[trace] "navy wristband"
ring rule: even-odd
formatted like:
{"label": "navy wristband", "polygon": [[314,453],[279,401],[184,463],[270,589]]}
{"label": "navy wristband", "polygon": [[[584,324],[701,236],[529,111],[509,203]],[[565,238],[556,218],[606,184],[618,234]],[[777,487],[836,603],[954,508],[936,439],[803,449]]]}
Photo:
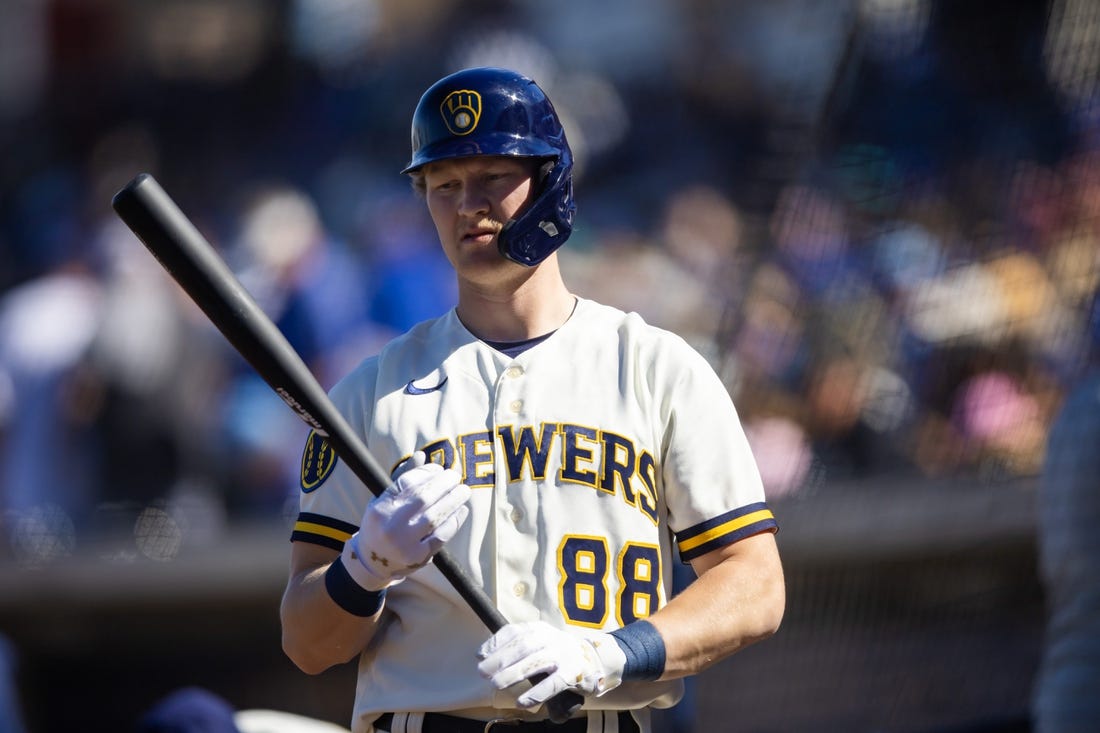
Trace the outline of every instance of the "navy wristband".
{"label": "navy wristband", "polygon": [[327,592],[336,604],[346,611],[356,616],[365,617],[373,616],[382,606],[386,591],[370,591],[357,584],[343,564],[341,557],[337,557],[326,571],[324,581]]}
{"label": "navy wristband", "polygon": [[653,625],[645,620],[638,620],[612,632],[611,633],[626,656],[626,661],[623,672],[623,680],[657,680],[663,674],[666,660],[666,652],[663,639]]}

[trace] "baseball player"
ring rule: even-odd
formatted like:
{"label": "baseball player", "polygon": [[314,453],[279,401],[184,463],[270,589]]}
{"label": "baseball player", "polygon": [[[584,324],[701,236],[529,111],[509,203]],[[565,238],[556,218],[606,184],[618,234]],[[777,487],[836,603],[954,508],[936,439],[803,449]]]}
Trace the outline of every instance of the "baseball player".
{"label": "baseball player", "polygon": [[[445,77],[426,90],[412,116],[412,158],[405,171],[423,197],[459,283],[457,307],[395,339],[334,386],[331,397],[383,466],[392,467],[395,482],[377,499],[334,456],[321,436],[310,435],[302,458],[301,511],[293,531],[290,575],[281,610],[284,650],[301,669],[312,674],[358,657],[358,680],[351,726],[356,733],[462,731],[649,733],[649,708],[673,706],[681,695],[682,679],[775,632],[785,605],[782,570],[774,539],[776,525],[730,397],[708,363],[679,337],[648,325],[641,318],[572,294],[563,281],[556,256],[573,226],[572,156],[560,121],[548,97],[532,80],[510,70],[475,67]],[[510,622],[493,636],[428,560],[443,544],[485,590]],[[565,689],[584,695],[584,707],[563,724],[548,722],[545,701]],[[671,599],[672,562],[690,562],[698,577],[686,590]]]}

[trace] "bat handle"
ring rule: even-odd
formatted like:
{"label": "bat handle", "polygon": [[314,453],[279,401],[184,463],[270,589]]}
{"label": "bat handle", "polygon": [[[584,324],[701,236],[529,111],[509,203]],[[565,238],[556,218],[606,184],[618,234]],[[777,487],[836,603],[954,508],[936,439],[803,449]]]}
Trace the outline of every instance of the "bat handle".
{"label": "bat handle", "polygon": [[[463,596],[491,633],[497,633],[508,621],[491,600],[448,552],[444,549],[437,553],[432,560],[437,569],[458,589],[467,589]],[[566,690],[545,701],[549,717],[552,722],[560,724],[571,718],[583,704],[584,698],[573,690]],[[532,684],[536,684],[547,677],[545,673],[532,676],[529,680]]]}
{"label": "bat handle", "polygon": [[[584,698],[578,693],[572,690],[564,690],[546,701],[547,712],[550,720],[558,725],[570,719],[583,704]],[[533,683],[545,678],[546,674],[541,674],[530,678]]]}

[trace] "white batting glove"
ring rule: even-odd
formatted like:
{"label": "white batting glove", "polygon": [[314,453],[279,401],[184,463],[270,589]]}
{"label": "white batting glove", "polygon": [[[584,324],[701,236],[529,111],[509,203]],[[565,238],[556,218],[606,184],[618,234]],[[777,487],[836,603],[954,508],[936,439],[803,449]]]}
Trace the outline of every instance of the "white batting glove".
{"label": "white batting glove", "polygon": [[585,695],[602,695],[621,684],[626,657],[615,638],[603,632],[577,632],[561,630],[543,621],[507,624],[482,645],[478,653],[480,673],[498,689],[502,690],[543,672],[548,676],[517,697],[517,705],[531,710],[564,690],[571,689]]}
{"label": "white batting glove", "polygon": [[454,536],[468,517],[471,489],[462,482],[458,472],[433,463],[426,463],[423,452],[416,452],[404,472],[387,489],[368,504],[359,529],[343,546],[342,561],[352,578],[366,590],[379,591],[401,581],[412,571],[422,566]]}

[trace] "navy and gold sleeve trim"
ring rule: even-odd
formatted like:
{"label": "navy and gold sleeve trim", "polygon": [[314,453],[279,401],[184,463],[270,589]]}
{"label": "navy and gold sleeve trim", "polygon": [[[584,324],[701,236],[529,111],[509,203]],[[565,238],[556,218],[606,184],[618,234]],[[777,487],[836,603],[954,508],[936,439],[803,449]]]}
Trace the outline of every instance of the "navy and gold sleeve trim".
{"label": "navy and gold sleeve trim", "polygon": [[767,531],[777,531],[778,526],[773,514],[763,501],[745,506],[710,519],[676,534],[677,545],[682,560],[686,562],[718,548],[759,533]]}
{"label": "navy and gold sleeve trim", "polygon": [[345,543],[358,529],[356,525],[314,513],[302,512],[298,516],[292,531],[291,541],[301,541],[328,547],[337,551],[342,550]]}

